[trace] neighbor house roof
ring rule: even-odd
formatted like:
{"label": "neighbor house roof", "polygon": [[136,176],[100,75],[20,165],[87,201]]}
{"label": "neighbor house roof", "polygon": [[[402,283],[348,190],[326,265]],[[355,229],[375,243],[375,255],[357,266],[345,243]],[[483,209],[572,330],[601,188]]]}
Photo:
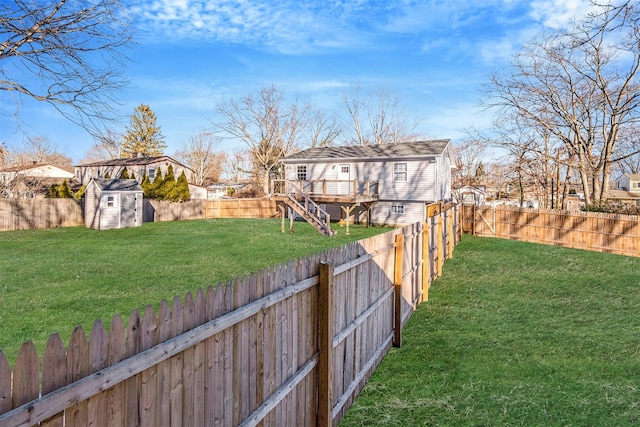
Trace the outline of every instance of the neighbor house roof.
{"label": "neighbor house roof", "polygon": [[393,144],[382,144],[328,147],[307,149],[286,157],[281,160],[285,163],[289,161],[308,160],[331,160],[354,159],[380,159],[399,158],[422,157],[430,157],[441,155],[448,147],[450,143],[450,139],[444,139],[440,140],[435,140],[408,142]]}
{"label": "neighbor house roof", "polygon": [[135,179],[111,179],[93,178],[92,181],[103,191],[136,191],[143,192],[142,188]]}
{"label": "neighbor house roof", "polygon": [[145,157],[125,158],[106,160],[89,163],[84,164],[76,165],[76,167],[85,167],[108,166],[133,166],[146,165],[156,163],[163,161],[169,161],[173,163],[184,167],[191,170],[192,169],[183,164],[168,156],[153,156],[151,157]]}
{"label": "neighbor house roof", "polygon": [[622,175],[630,179],[631,180],[640,180],[640,174],[626,174]]}
{"label": "neighbor house roof", "polygon": [[640,192],[632,192],[624,190],[608,190],[607,195],[608,199],[626,199],[635,200],[640,199]]}
{"label": "neighbor house roof", "polygon": [[[23,165],[0,169],[0,173],[8,173],[13,172],[17,174],[28,176],[38,176],[58,177],[62,178],[73,177],[73,173],[69,171],[59,167],[49,164],[36,163],[36,164]],[[34,175],[29,175],[29,171],[37,171],[40,172]],[[58,175],[56,176],[52,176],[52,174]]]}

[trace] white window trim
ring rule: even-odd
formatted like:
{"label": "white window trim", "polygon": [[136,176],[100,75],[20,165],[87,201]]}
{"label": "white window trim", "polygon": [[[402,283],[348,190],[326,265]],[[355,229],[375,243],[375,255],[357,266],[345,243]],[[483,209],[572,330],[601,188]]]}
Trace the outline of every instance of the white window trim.
{"label": "white window trim", "polygon": [[[308,177],[308,170],[307,165],[297,165],[296,170],[296,179],[306,181]],[[305,178],[301,178],[302,173],[301,171],[304,167],[304,173],[303,171],[304,177]]]}
{"label": "white window trim", "polygon": [[390,207],[390,211],[392,214],[399,215],[404,215],[406,212],[405,205],[403,204],[392,204]]}
{"label": "white window trim", "polygon": [[[396,162],[394,163],[393,164],[393,181],[396,182],[408,182],[408,166],[407,162]],[[400,165],[404,165],[404,170],[397,170],[397,169]],[[403,174],[404,175],[404,179],[398,179],[398,176]]]}

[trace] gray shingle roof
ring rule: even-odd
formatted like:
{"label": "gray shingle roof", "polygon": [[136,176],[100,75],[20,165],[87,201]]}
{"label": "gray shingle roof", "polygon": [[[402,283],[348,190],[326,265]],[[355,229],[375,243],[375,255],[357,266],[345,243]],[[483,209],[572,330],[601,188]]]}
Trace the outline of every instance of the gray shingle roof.
{"label": "gray shingle roof", "polygon": [[168,156],[161,156],[144,157],[130,158],[125,158],[106,160],[100,161],[84,164],[76,165],[76,167],[83,167],[106,166],[131,166],[146,165],[154,163],[165,160],[170,161],[176,164],[186,167],[186,166],[172,158]]}
{"label": "gray shingle roof", "polygon": [[98,186],[101,190],[106,191],[137,191],[141,192],[144,190],[142,188],[135,179],[110,179],[94,178],[93,180]]}
{"label": "gray shingle roof", "polygon": [[450,142],[449,138],[440,140],[435,140],[408,142],[395,144],[385,144],[346,146],[315,148],[304,150],[289,156],[282,160],[285,163],[290,160],[303,160],[358,159],[393,158],[416,157],[426,157],[440,155],[444,152]]}

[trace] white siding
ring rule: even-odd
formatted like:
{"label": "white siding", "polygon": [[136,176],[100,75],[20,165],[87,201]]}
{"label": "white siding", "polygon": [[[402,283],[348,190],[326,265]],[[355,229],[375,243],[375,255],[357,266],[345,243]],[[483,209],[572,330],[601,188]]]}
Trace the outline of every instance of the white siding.
{"label": "white siding", "polygon": [[[411,161],[372,161],[324,163],[301,163],[286,165],[285,170],[285,178],[289,180],[296,180],[297,165],[307,165],[307,180],[337,180],[340,164],[350,164],[351,180],[378,182],[380,200],[431,201],[440,200],[442,195],[450,195],[450,172],[447,168],[448,178],[437,180],[436,168],[439,163],[433,160]],[[393,163],[407,163],[407,182],[393,182]],[[440,163],[444,163],[443,156],[439,156]]]}
{"label": "white siding", "polygon": [[[371,214],[371,222],[375,225],[386,225],[388,226],[409,224],[425,220],[426,216],[426,204],[421,202],[399,201],[381,201],[372,205]],[[393,205],[404,205],[404,214],[393,213],[391,207]]]}

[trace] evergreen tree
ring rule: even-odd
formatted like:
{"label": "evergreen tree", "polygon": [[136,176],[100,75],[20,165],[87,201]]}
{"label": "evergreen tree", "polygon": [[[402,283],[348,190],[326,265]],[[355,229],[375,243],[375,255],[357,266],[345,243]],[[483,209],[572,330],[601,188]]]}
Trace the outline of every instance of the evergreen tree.
{"label": "evergreen tree", "polygon": [[82,185],[79,190],[78,190],[74,196],[75,199],[79,200],[84,197],[85,192],[86,190],[86,186],[84,185]]}
{"label": "evergreen tree", "polygon": [[132,172],[130,178],[131,179],[136,179],[135,174],[132,170]]}
{"label": "evergreen tree", "polygon": [[145,171],[143,174],[142,183],[141,181],[141,186],[143,189],[144,193],[144,197],[147,198],[151,199],[152,197],[152,183],[151,183],[149,178]]}
{"label": "evergreen tree", "polygon": [[104,178],[106,179],[110,179],[110,173],[108,172],[107,171]]}
{"label": "evergreen tree", "polygon": [[177,196],[177,200],[182,202],[191,200],[188,182],[185,174],[183,170],[177,181],[176,188]]}
{"label": "evergreen tree", "polygon": [[155,114],[147,104],[140,104],[134,111],[130,118],[130,124],[126,129],[122,151],[123,157],[131,157],[135,154],[145,157],[158,156],[162,155],[166,145],[164,141],[165,138],[156,122],[156,118]]}
{"label": "evergreen tree", "polygon": [[57,187],[57,197],[60,198],[73,198],[73,193],[66,179],[65,179],[62,184]]}
{"label": "evergreen tree", "polygon": [[167,173],[164,178],[162,185],[158,187],[158,191],[157,198],[162,200],[175,201],[177,200],[176,182],[172,165],[170,164],[167,169]]}
{"label": "evergreen tree", "polygon": [[47,195],[46,193],[45,198],[56,198],[58,197],[58,193],[57,186],[54,184],[52,184],[48,190]]}
{"label": "evergreen tree", "polygon": [[122,171],[120,175],[119,179],[129,179],[129,175],[126,166]]}
{"label": "evergreen tree", "polygon": [[162,199],[160,192],[163,185],[164,180],[162,174],[161,168],[158,167],[153,181],[150,186],[149,194],[149,198],[156,199]]}

